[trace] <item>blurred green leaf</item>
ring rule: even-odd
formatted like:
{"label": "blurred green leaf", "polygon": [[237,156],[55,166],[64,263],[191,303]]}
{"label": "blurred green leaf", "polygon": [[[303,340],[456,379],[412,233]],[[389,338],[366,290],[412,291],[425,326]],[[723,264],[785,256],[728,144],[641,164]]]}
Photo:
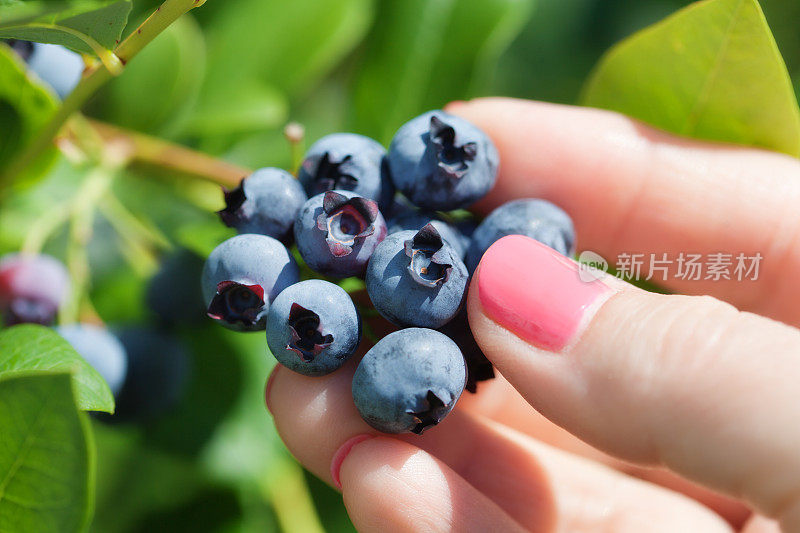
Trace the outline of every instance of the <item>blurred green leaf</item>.
{"label": "blurred green leaf", "polygon": [[583,98],[583,104],[621,112],[671,132],[697,138],[763,147],[796,156],[800,155],[800,112],[787,71],[759,5],[755,0],[712,0],[693,4],[661,22],[638,33],[614,47],[601,61],[586,86]]}
{"label": "blurred green leaf", "polygon": [[77,404],[83,410],[114,412],[114,400],[106,382],[94,368],[90,365],[59,335],[52,329],[37,325],[23,324],[0,331],[0,378],[16,373],[40,371],[71,371],[74,384]]}
{"label": "blurred green leaf", "polygon": [[114,79],[98,96],[101,108],[98,113],[103,119],[124,127],[155,134],[169,135],[179,129],[179,124],[194,103],[201,87],[205,69],[205,44],[203,35],[194,18],[189,15],[185,15],[172,24],[137,55],[136,60],[129,63],[122,75]]}
{"label": "blurred green leaf", "polygon": [[0,531],[59,532],[84,530],[88,525],[93,507],[94,485],[94,450],[90,430],[85,416],[76,409],[69,374],[38,374],[0,377],[0,424],[3,444],[0,448]]}
{"label": "blurred green leaf", "polygon": [[[53,13],[49,12],[18,25],[6,24],[0,11],[0,38],[12,38],[47,43],[64,45],[80,53],[94,54],[95,50],[80,37],[71,32],[77,32],[92,39],[106,49],[113,49],[118,41],[127,22],[131,6],[130,0],[117,0],[110,2],[74,2],[69,4],[70,8]],[[40,23],[55,26],[51,28],[39,27]]]}
{"label": "blurred green leaf", "polygon": [[201,95],[197,116],[191,125],[190,133],[197,135],[224,135],[235,132],[274,128],[286,120],[286,94],[296,96],[309,91],[320,77],[334,68],[360,41],[366,32],[373,17],[373,0],[298,0],[291,2],[276,0],[241,0],[237,2],[208,3],[197,15],[204,20],[209,51],[208,72]]}
{"label": "blurred green leaf", "polygon": [[532,6],[532,0],[389,0],[382,3],[377,19],[388,23],[376,25],[366,45],[366,55],[354,82],[356,130],[375,136],[378,140],[387,141],[401,124],[427,109],[440,107],[454,99],[463,99],[480,93],[490,79],[496,60],[527,19]]}
{"label": "blurred green leaf", "polygon": [[[24,65],[15,53],[4,44],[0,44],[0,129],[3,133],[0,137],[0,171],[9,164],[18,151],[29,143],[39,129],[45,124],[58,106],[52,94],[27,75]],[[44,153],[29,172],[18,181],[29,182],[43,174],[50,166],[55,159],[56,151],[52,148]]]}

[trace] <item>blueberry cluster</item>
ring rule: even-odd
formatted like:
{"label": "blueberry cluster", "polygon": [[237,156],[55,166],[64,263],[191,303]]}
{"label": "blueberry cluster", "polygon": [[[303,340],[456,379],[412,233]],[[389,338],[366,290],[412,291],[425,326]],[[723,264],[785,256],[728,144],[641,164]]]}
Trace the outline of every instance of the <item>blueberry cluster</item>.
{"label": "blueberry cluster", "polygon": [[[489,246],[504,235],[523,234],[536,239],[566,255],[573,254],[574,232],[571,220],[562,210],[543,200],[524,198],[499,207],[480,223],[463,210],[486,195],[496,183],[498,152],[486,134],[466,120],[436,109],[413,119],[399,129],[386,152],[378,142],[358,134],[340,133],[325,136],[309,148],[296,178],[281,169],[264,168],[243,179],[238,188],[224,191],[225,208],[218,212],[222,221],[240,234],[220,244],[210,255],[202,272],[203,289],[208,315],[223,326],[239,331],[266,330],[268,348],[281,365],[307,376],[321,376],[337,370],[357,351],[363,333],[359,309],[335,279],[363,277],[368,295],[378,313],[400,329],[376,342],[359,363],[352,384],[353,401],[366,422],[382,432],[421,432],[439,423],[452,409],[465,388],[475,393],[477,382],[494,377],[494,370],[471,335],[463,306],[471,275]],[[302,261],[309,269],[326,278],[300,281],[300,270],[290,249],[292,237]]]}
{"label": "blueberry cluster", "polygon": [[[149,419],[166,412],[179,401],[185,389],[191,361],[182,344],[167,330],[192,307],[199,273],[198,262],[200,258],[186,251],[181,251],[165,261],[161,269],[150,281],[147,291],[147,303],[159,320],[159,327],[109,329],[92,323],[77,323],[53,327],[106,381],[115,398],[116,406],[114,421],[136,421]],[[42,254],[11,253],[0,258],[0,323],[8,326],[29,323],[52,326],[70,296],[70,278],[65,266],[56,258]],[[193,269],[198,271],[191,284],[191,292],[185,289],[185,278]],[[179,298],[179,302],[166,298],[164,293]]]}

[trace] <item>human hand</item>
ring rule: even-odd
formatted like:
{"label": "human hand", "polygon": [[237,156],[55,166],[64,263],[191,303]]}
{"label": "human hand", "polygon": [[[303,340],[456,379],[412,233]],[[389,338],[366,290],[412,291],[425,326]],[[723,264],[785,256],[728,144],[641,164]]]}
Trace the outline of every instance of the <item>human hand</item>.
{"label": "human hand", "polygon": [[[591,283],[579,280],[577,265],[556,257],[535,242],[518,236],[501,240],[487,252],[472,282],[468,304],[472,332],[502,376],[462,401],[447,419],[426,435],[378,436],[358,415],[349,392],[355,362],[324,378],[308,378],[280,368],[272,374],[265,393],[279,432],[293,454],[313,473],[342,490],[346,507],[358,530],[403,531],[728,531],[742,529],[749,533],[778,530],[776,523],[759,515],[779,519],[785,531],[800,531],[800,331],[800,286],[790,277],[800,270],[800,161],[752,149],[687,141],[656,131],[627,118],[601,111],[502,99],[484,99],[448,107],[483,128],[499,147],[501,166],[497,187],[476,209],[483,212],[516,197],[542,197],[564,208],[574,218],[580,247],[610,258],[625,254],[732,253],[763,254],[758,280],[686,281],[670,275],[663,285],[676,292],[714,296],[669,296],[647,293],[609,275]],[[663,466],[685,478],[731,497],[726,499],[653,467]],[[536,411],[604,453],[585,446],[541,418]]]}

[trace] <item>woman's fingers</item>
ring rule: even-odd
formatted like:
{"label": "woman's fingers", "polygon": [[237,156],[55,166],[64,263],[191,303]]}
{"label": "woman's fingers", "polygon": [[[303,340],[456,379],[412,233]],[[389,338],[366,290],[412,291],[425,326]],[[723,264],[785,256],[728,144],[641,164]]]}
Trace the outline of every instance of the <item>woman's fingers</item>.
{"label": "woman's fingers", "polygon": [[358,531],[392,532],[422,531],[431,532],[474,531],[526,531],[499,507],[435,457],[411,444],[394,439],[378,437],[360,442],[351,449],[342,464],[340,472],[344,501],[350,517]]}
{"label": "woman's fingers", "polygon": [[[689,141],[656,130],[618,114],[598,110],[507,99],[494,98],[449,105],[448,110],[469,119],[488,132],[497,145],[501,160],[499,182],[478,209],[484,211],[519,197],[543,197],[564,208],[575,220],[580,249],[595,251],[613,263],[621,254],[628,254],[630,271],[639,261],[643,278],[650,274],[651,254],[665,263],[654,264],[653,281],[687,294],[712,294],[743,309],[800,325],[800,284],[794,283],[794,273],[800,271],[800,218],[796,207],[800,204],[800,161],[780,154],[732,146]],[[685,260],[692,254],[704,255],[693,264],[715,260],[709,254],[732,254],[718,258],[722,268],[733,280],[718,279],[707,269],[695,281],[695,265],[677,269],[683,251]],[[745,270],[758,263],[759,271],[756,281],[737,281],[737,276],[749,280],[755,272],[735,271],[741,253]],[[663,282],[662,267],[670,268]]]}
{"label": "woman's fingers", "polygon": [[477,521],[473,526],[462,521],[455,530],[504,530],[502,520],[487,529],[484,516],[496,517],[494,506],[524,528],[535,531],[730,531],[722,519],[695,501],[538,443],[523,435],[457,408],[438,426],[421,436],[407,435],[396,438],[372,438],[376,433],[359,418],[350,396],[353,362],[330,376],[310,379],[280,368],[268,387],[268,402],[280,434],[295,457],[315,474],[332,484],[341,483],[346,504],[357,526],[369,528],[384,521],[395,525],[417,523],[427,530],[446,523],[466,504],[478,510],[481,516],[463,515]]}
{"label": "woman's fingers", "polygon": [[739,500],[718,493],[688,480],[666,469],[640,466],[615,458],[592,447],[535,411],[513,386],[498,372],[494,380],[479,384],[478,395],[465,395],[460,401],[460,408],[513,429],[551,446],[578,456],[612,467],[626,474],[669,489],[694,499],[716,512],[738,530],[752,514],[749,508]]}
{"label": "woman's fingers", "polygon": [[609,277],[600,282],[580,275],[577,264],[529,238],[511,235],[495,243],[485,254],[473,280],[469,297],[469,316],[473,332],[484,353],[538,411],[594,446],[624,459],[647,464],[663,464],[678,473],[736,497],[745,498],[766,514],[791,522],[800,511],[800,455],[796,452],[800,436],[800,405],[797,385],[800,381],[800,331],[758,316],[736,311],[733,307],[708,297],[665,296],[647,293]]}

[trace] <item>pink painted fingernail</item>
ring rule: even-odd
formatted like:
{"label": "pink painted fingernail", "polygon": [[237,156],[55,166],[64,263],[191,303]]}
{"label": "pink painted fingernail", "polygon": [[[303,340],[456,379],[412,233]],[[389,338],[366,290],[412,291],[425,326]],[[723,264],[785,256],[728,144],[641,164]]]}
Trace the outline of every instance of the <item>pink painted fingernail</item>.
{"label": "pink painted fingernail", "polygon": [[341,489],[340,470],[344,461],[354,446],[358,444],[374,437],[372,434],[362,434],[353,437],[346,441],[334,454],[331,464],[331,476],[335,486],[337,489]]}
{"label": "pink painted fingernail", "polygon": [[280,365],[276,364],[270,374],[266,383],[265,388],[265,404],[268,411],[272,414],[272,410],[270,404],[270,392],[276,376],[278,372]]}
{"label": "pink painted fingernail", "polygon": [[480,301],[487,316],[524,340],[547,350],[560,351],[577,335],[582,325],[597,308],[601,298],[611,293],[611,289],[597,279],[581,280],[578,264],[535,240],[525,236],[513,235],[500,239],[489,248],[481,260],[477,281]]}

